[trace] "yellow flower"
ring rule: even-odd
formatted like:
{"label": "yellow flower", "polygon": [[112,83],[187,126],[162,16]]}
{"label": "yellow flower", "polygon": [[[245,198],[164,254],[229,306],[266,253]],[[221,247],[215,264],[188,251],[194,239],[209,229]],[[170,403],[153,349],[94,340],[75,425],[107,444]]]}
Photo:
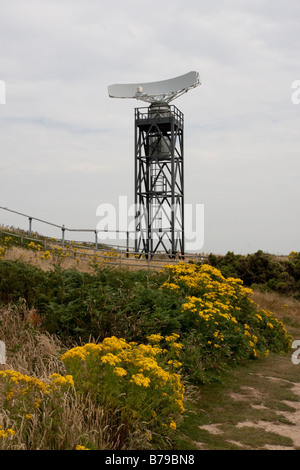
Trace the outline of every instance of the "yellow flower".
{"label": "yellow flower", "polygon": [[156,343],[160,342],[163,338],[164,337],[160,334],[153,334],[149,336],[147,336],[147,339],[151,342]]}
{"label": "yellow flower", "polygon": [[16,433],[15,432],[14,430],[10,428],[6,430],[3,429],[1,425],[0,427],[0,438],[5,438],[11,436],[12,436]]}
{"label": "yellow flower", "polygon": [[79,358],[84,361],[85,361],[86,357],[86,354],[83,348],[81,347],[74,347],[62,355],[61,360],[63,361],[67,361],[70,359],[75,358]]}
{"label": "yellow flower", "polygon": [[176,423],[172,420],[170,423],[170,427],[172,430],[176,430]]}
{"label": "yellow flower", "polygon": [[57,373],[51,374],[49,378],[52,379],[52,380],[55,385],[62,386],[72,386],[73,388],[74,384],[73,377],[70,375],[66,375],[66,377],[63,376]]}
{"label": "yellow flower", "polygon": [[168,364],[173,366],[174,368],[178,368],[182,366],[182,363],[176,360],[170,360],[169,359]]}
{"label": "yellow flower", "polygon": [[182,344],[174,342],[172,345],[174,348],[175,349],[182,349],[183,345],[182,347]]}
{"label": "yellow flower", "polygon": [[38,409],[40,406],[41,400],[40,399],[36,399],[34,403],[36,409]]}
{"label": "yellow flower", "polygon": [[132,382],[139,386],[149,387],[150,383],[150,379],[149,378],[144,376],[143,374],[140,373],[132,375],[132,379],[129,381]]}
{"label": "yellow flower", "polygon": [[121,362],[121,359],[115,355],[111,353],[109,353],[101,357],[101,362],[110,364],[111,365],[115,366],[117,363]]}
{"label": "yellow flower", "polygon": [[180,289],[180,286],[176,285],[178,284],[166,282],[159,288],[161,289],[165,287],[166,288],[172,290],[176,290]]}
{"label": "yellow flower", "polygon": [[176,341],[176,338],[177,340],[180,336],[177,334],[173,333],[170,335],[165,337],[165,339],[167,342],[171,342]]}
{"label": "yellow flower", "polygon": [[115,374],[121,377],[127,375],[127,371],[123,368],[119,367],[115,367],[113,371]]}
{"label": "yellow flower", "polygon": [[7,394],[6,393],[6,398],[7,400],[11,400],[13,398],[14,394],[13,388],[12,390],[11,388]]}

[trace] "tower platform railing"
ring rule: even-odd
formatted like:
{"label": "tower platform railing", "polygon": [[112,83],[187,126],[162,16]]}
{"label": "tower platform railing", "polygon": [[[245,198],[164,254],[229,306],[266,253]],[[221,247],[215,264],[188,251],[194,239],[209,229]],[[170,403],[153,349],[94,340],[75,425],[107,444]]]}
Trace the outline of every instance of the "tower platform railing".
{"label": "tower platform railing", "polygon": [[184,121],[184,115],[176,106],[172,105],[167,106],[164,104],[160,107],[155,108],[155,111],[151,110],[151,106],[147,107],[135,108],[135,121],[142,121],[143,124],[145,121],[154,119],[154,118],[160,122],[168,122],[173,117],[175,122],[178,126],[183,127]]}

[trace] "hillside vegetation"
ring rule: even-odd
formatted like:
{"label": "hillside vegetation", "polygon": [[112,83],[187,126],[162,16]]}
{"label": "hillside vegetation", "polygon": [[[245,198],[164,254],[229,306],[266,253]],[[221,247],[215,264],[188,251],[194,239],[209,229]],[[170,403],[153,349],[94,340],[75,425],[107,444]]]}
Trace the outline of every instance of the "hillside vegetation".
{"label": "hillside vegetation", "polygon": [[44,270],[25,262],[1,259],[0,264],[0,337],[7,345],[7,364],[0,373],[0,398],[3,411],[0,424],[2,448],[40,449],[96,449],[173,448],[177,428],[185,413],[185,402],[193,386],[211,383],[220,379],[222,372],[235,365],[289,350],[291,341],[283,323],[269,310],[259,307],[252,298],[252,291],[237,277],[227,276],[212,265],[180,262],[176,265],[167,265],[160,271],[116,269],[94,263],[92,273],[84,272],[74,269],[62,269],[59,262],[53,263],[50,269]]}
{"label": "hillside vegetation", "polygon": [[260,250],[255,253],[244,256],[229,252],[224,256],[217,256],[213,254],[209,255],[208,260],[209,264],[219,269],[226,276],[231,276],[239,278],[243,280],[244,285],[258,288],[266,293],[271,291],[286,295],[292,295],[295,299],[300,299],[300,252],[291,252],[287,257],[276,257]]}

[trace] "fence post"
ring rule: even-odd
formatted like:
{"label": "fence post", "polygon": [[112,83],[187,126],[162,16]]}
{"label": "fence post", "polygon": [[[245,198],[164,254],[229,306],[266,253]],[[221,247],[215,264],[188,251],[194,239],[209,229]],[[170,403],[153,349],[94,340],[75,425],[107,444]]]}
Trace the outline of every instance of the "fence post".
{"label": "fence post", "polygon": [[63,224],[61,229],[62,231],[62,246],[64,249],[65,234],[65,227]]}
{"label": "fence post", "polygon": [[95,249],[98,250],[98,241],[97,230],[95,230]]}
{"label": "fence post", "polygon": [[129,258],[129,231],[127,231],[126,234],[126,257]]}
{"label": "fence post", "polygon": [[33,235],[32,234],[32,217],[29,217],[29,236]]}

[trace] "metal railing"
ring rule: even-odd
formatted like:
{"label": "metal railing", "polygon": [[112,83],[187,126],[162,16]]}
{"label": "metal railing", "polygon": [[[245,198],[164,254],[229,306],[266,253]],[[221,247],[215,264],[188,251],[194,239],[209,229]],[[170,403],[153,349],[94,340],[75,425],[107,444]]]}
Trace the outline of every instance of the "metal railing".
{"label": "metal railing", "polygon": [[0,206],[0,209],[19,215],[28,219],[29,226],[28,231],[29,236],[32,236],[33,232],[33,226],[32,224],[33,220],[43,223],[61,230],[61,242],[63,247],[64,247],[66,240],[65,236],[66,232],[74,232],[89,233],[93,233],[95,238],[95,248],[97,251],[99,242],[98,239],[98,233],[122,233],[126,234],[126,248],[127,252],[130,248],[129,245],[130,233],[134,233],[129,231],[111,230],[84,229],[80,229],[68,228],[64,225],[60,225],[35,217],[4,207]]}
{"label": "metal railing", "polygon": [[162,120],[160,122],[169,121],[174,118],[177,123],[182,127],[184,122],[184,117],[182,112],[174,105],[170,105],[169,107],[153,108],[149,107],[135,108],[135,120],[147,120],[151,119]]}
{"label": "metal railing", "polygon": [[[62,254],[67,257],[79,260],[87,260],[91,262],[101,262],[121,267],[124,266],[132,267],[159,268],[166,264],[175,264],[181,260],[198,262],[202,262],[206,260],[207,256],[200,254],[185,254],[184,258],[178,254],[171,258],[164,252],[147,256],[143,253],[138,253],[130,248],[130,237],[131,231],[109,230],[85,229],[76,229],[68,228],[64,225],[60,225],[7,208],[0,206],[0,209],[16,214],[28,219],[28,230],[17,229],[17,230],[11,231],[0,228],[0,235],[2,234],[17,238],[21,246],[27,246],[28,242],[39,243],[44,250],[50,248],[54,254],[56,248],[60,247]],[[126,234],[126,247],[99,242],[98,233],[121,233]],[[61,238],[53,238],[33,232],[33,220],[57,228],[61,231]],[[66,239],[66,232],[70,232],[94,233],[94,242],[80,241],[75,242]]]}

